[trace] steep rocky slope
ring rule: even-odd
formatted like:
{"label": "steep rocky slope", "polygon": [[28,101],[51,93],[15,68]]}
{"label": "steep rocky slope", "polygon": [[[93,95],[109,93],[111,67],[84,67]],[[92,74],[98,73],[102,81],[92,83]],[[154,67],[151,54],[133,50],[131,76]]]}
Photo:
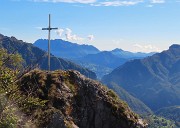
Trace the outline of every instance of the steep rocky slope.
{"label": "steep rocky slope", "polygon": [[[9,53],[16,52],[20,54],[24,60],[25,62],[25,66],[30,65],[38,64],[41,69],[46,70],[48,69],[47,62],[48,61],[47,57],[47,53],[44,51],[34,46],[33,45],[33,44],[23,42],[22,40],[19,40],[14,37],[8,37],[0,34],[0,48],[6,48]],[[93,72],[76,64],[61,58],[58,58],[52,55],[51,56],[51,70],[62,69],[64,70],[71,69],[77,70],[88,77],[94,79],[96,79],[96,74]]]}
{"label": "steep rocky slope", "polygon": [[44,109],[31,111],[31,115],[35,116],[34,121],[38,127],[59,128],[71,127],[78,128],[131,128],[146,127],[142,124],[142,120],[140,120],[136,114],[132,112],[126,103],[119,99],[113,91],[108,89],[100,83],[91,79],[87,78],[76,71],[68,70],[70,71],[56,71],[49,73],[42,71],[38,70],[34,70],[26,74],[21,78],[20,82],[21,86],[21,90],[25,92],[25,94],[32,93],[34,94],[34,96],[48,101]]}
{"label": "steep rocky slope", "polygon": [[129,93],[121,87],[114,83],[111,83],[107,85],[108,87],[109,88],[115,91],[118,96],[127,103],[128,103],[129,107],[135,112],[138,114],[143,115],[141,116],[153,114],[152,110],[141,101],[138,99],[134,97]]}
{"label": "steep rocky slope", "polygon": [[138,98],[142,101],[149,107],[153,110],[156,110],[165,107],[177,105],[180,105],[180,45],[176,44],[178,45],[173,45],[167,50],[149,57],[142,59],[130,61],[121,66],[117,68],[108,75],[105,76],[102,81],[108,85],[110,83],[115,83],[120,86],[121,86],[127,91],[134,96]]}

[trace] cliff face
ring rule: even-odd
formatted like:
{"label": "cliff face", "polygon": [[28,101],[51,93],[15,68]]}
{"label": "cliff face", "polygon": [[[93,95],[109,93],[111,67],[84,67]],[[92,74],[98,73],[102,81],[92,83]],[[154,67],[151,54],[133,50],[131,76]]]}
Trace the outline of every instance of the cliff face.
{"label": "cliff face", "polygon": [[47,105],[42,109],[35,109],[30,113],[35,117],[33,121],[34,121],[38,127],[59,128],[71,127],[74,128],[130,128],[145,127],[141,120],[140,120],[136,114],[131,111],[127,104],[120,100],[117,96],[113,91],[108,89],[104,86],[98,82],[87,78],[76,71],[56,71],[49,73],[38,70],[34,70],[29,73],[24,75],[20,82],[21,86],[21,90],[28,94],[30,90],[35,96],[44,100],[48,100]]}

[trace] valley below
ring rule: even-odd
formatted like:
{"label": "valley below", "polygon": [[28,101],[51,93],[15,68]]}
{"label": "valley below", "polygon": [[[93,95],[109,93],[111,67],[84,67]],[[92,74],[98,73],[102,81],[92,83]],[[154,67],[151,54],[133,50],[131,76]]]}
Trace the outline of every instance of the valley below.
{"label": "valley below", "polygon": [[[15,110],[14,114],[17,119],[14,123],[14,126],[19,125],[26,125],[30,126],[54,128],[58,127],[65,128],[107,128],[111,127],[116,128],[154,128],[158,127],[163,128],[176,128],[180,127],[180,71],[180,45],[176,44],[169,47],[169,49],[160,53],[133,53],[119,49],[115,49],[111,51],[101,51],[91,45],[81,45],[61,40],[52,40],[51,67],[51,72],[47,72],[47,55],[44,43],[48,40],[38,40],[33,44],[27,43],[12,37],[0,35],[1,60],[1,90],[8,91],[14,90],[14,86],[18,90],[18,95],[14,91],[8,100],[8,104],[4,104],[6,99],[1,98],[1,105],[8,108],[11,102],[15,100],[13,95],[21,96],[27,98],[28,102],[23,102],[22,98],[18,103],[12,105],[12,109],[19,109],[24,117],[17,116]],[[4,90],[4,82],[10,79],[16,81],[14,85],[9,81],[9,90]],[[19,59],[10,58],[17,53],[22,59],[21,63],[17,64]],[[2,110],[3,118],[8,118],[8,112]],[[6,76],[14,72],[20,72],[15,75]],[[5,126],[5,122],[1,121],[0,126]],[[0,95],[6,95],[3,91]],[[8,111],[12,111],[10,107]],[[19,119],[23,121],[18,122]]]}

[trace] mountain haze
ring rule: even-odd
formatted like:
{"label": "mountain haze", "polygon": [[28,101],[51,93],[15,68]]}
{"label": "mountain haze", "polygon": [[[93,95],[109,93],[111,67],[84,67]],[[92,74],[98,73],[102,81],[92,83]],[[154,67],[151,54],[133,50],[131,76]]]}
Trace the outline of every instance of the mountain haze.
{"label": "mountain haze", "polygon": [[[22,40],[19,40],[14,37],[8,37],[0,34],[0,47],[3,48],[8,49],[6,50],[10,53],[14,52],[14,51],[19,53],[21,55],[25,62],[25,66],[37,64],[39,65],[41,69],[47,70],[48,68],[47,63],[48,61],[47,54],[46,52],[42,50],[37,47],[36,47],[32,44],[23,42]],[[64,70],[71,69],[77,70],[88,77],[95,79],[96,79],[96,74],[93,72],[69,61],[60,58],[54,57],[56,56],[51,55],[51,70],[64,69]]]}
{"label": "mountain haze", "polygon": [[[90,70],[91,70],[97,74],[98,79],[100,79],[105,75],[109,73],[115,68],[125,63],[126,61],[131,60],[137,58],[143,58],[149,56],[150,56],[155,53],[134,53],[120,49],[117,48],[111,51],[100,51],[95,47],[91,45],[82,45],[59,39],[54,39],[56,40],[51,40],[51,53],[57,57],[60,57],[65,58],[80,65],[85,68],[87,68]],[[47,47],[48,40],[44,39],[38,39],[40,40],[35,41],[34,45],[46,51],[47,51],[48,48]]]}
{"label": "mountain haze", "polygon": [[123,58],[120,58],[107,51],[105,51],[95,54],[90,54],[85,56],[85,57],[77,59],[79,61],[85,63],[90,63],[98,65],[105,67],[111,68],[115,68],[119,66],[120,65],[124,64],[127,60]]}
{"label": "mountain haze", "polygon": [[127,51],[122,50],[122,49],[117,48],[111,51],[110,52],[115,55],[122,58],[131,59],[139,59],[137,58],[141,59],[139,58],[144,58],[148,56],[151,56],[156,53],[153,52],[149,53],[137,52],[135,53]]}
{"label": "mountain haze", "polygon": [[101,51],[103,52],[100,52],[96,54],[90,54],[80,58],[74,59],[72,61],[86,68],[90,69],[98,75],[96,76],[100,79],[105,75],[111,72],[112,70],[120,65],[124,64],[124,63],[128,60],[123,58],[117,57],[118,56],[114,55],[110,52],[106,51]]}
{"label": "mountain haze", "polygon": [[[70,41],[66,41],[59,39],[54,39],[56,40],[51,40],[51,53],[57,57],[65,58],[70,59],[79,58],[89,54],[95,54],[101,52],[98,49],[91,45],[81,45],[74,43],[68,42]],[[48,44],[48,40],[44,39],[40,39],[36,41],[35,41],[33,45],[42,49],[46,51],[47,51],[48,47],[47,48]]]}
{"label": "mountain haze", "polygon": [[180,105],[180,45],[176,44],[178,45],[173,45],[169,47],[169,50],[164,51],[160,53],[158,53],[150,57],[145,58],[140,60],[140,59],[133,60],[128,62],[112,71],[112,72],[104,77],[103,77],[102,81],[108,85],[108,84],[112,83],[116,83],[117,85],[121,85],[123,88],[134,96],[138,98],[142,101],[149,107],[153,110],[156,110],[165,107],[177,105]]}

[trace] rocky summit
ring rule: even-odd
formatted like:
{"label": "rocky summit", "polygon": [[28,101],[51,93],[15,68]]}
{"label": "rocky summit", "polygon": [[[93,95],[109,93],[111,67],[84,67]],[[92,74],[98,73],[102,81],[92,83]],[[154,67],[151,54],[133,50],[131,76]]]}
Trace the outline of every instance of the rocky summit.
{"label": "rocky summit", "polygon": [[19,82],[21,85],[21,90],[27,95],[31,92],[36,97],[47,101],[45,106],[42,108],[35,108],[28,114],[34,118],[32,120],[37,127],[58,128],[141,128],[146,127],[146,124],[133,112],[131,110],[125,102],[119,99],[119,97],[111,90],[104,86],[98,82],[85,77],[85,76],[76,71],[71,70],[67,71],[54,71],[49,73],[45,71],[37,70],[33,70],[22,77]]}

